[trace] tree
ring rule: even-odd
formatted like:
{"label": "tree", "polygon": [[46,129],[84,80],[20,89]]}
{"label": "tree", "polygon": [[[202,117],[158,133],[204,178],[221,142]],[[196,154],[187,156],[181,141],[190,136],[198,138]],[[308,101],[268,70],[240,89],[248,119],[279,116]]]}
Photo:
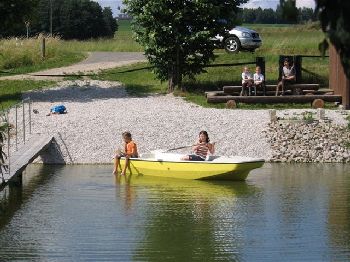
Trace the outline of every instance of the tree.
{"label": "tree", "polygon": [[1,19],[0,28],[0,37],[6,37],[16,35],[24,35],[26,32],[25,22],[33,20],[33,13],[37,4],[38,0],[2,0],[0,3],[0,15]]}
{"label": "tree", "polygon": [[113,17],[112,9],[109,7],[105,7],[103,10],[103,20],[104,18],[106,36],[112,36],[117,31],[118,27],[117,21]]}
{"label": "tree", "polygon": [[289,23],[296,23],[298,18],[298,10],[296,6],[296,0],[280,0],[280,6],[282,10],[282,15],[285,20]]}
{"label": "tree", "polygon": [[314,10],[312,8],[308,8],[304,7],[298,9],[298,21],[299,23],[311,21],[315,21],[316,17],[315,18]]}
{"label": "tree", "polygon": [[182,88],[182,80],[185,76],[192,78],[203,71],[204,66],[214,59],[214,43],[210,39],[219,33],[223,34],[226,29],[230,29],[234,26],[238,11],[238,5],[247,1],[245,0],[227,1],[217,0],[124,0],[127,13],[133,17],[133,29],[136,35],[136,41],[144,46],[145,54],[149,61],[154,67],[154,71],[157,77],[162,81],[169,80],[168,91],[172,92],[176,86]]}
{"label": "tree", "polygon": [[[53,35],[59,35],[65,39],[79,39],[81,40],[90,38],[105,37],[113,37],[117,28],[117,23],[113,16],[110,8],[106,8],[102,10],[101,6],[96,2],[89,0],[52,0],[52,13]],[[38,17],[38,21],[36,25],[36,31],[50,33],[50,0],[40,0],[37,10]]]}
{"label": "tree", "polygon": [[350,14],[350,0],[316,0],[317,8],[315,9],[319,12],[319,17],[323,31],[326,33],[329,38],[330,42],[334,45],[336,49],[339,53],[344,69],[344,71],[348,78],[350,78]]}

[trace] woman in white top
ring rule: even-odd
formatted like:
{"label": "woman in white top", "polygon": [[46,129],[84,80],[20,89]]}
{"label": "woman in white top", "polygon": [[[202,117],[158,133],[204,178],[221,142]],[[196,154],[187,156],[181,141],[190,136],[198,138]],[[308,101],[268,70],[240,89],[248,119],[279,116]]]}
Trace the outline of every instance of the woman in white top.
{"label": "woman in white top", "polygon": [[282,77],[281,81],[277,84],[276,91],[276,97],[279,93],[279,89],[281,89],[281,95],[284,95],[286,85],[294,83],[296,81],[295,70],[294,66],[291,66],[288,58],[287,57],[284,61],[284,65],[282,69]]}
{"label": "woman in white top", "polygon": [[257,95],[257,88],[259,88],[263,89],[263,94],[266,95],[266,93],[264,81],[264,76],[261,72],[261,70],[260,66],[257,66],[256,68],[256,72],[253,76],[254,86],[255,91],[255,95]]}

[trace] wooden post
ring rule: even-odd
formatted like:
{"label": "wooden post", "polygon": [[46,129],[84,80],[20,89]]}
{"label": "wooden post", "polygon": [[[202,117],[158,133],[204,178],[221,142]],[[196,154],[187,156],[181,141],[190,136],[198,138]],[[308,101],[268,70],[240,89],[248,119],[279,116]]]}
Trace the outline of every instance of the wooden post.
{"label": "wooden post", "polygon": [[295,55],[293,58],[293,64],[295,69],[296,77],[296,82],[299,83],[301,82],[302,78],[302,56],[298,55]]}
{"label": "wooden post", "polygon": [[263,57],[256,57],[256,66],[258,66],[261,68],[261,72],[264,76],[266,81],[265,68],[265,58]]}
{"label": "wooden post", "polygon": [[42,38],[41,47],[41,55],[42,59],[45,59],[46,54],[45,56],[46,49],[45,51],[46,47],[45,38]]}
{"label": "wooden post", "polygon": [[340,57],[338,53],[333,45],[330,45],[329,50],[329,88],[333,90],[334,90],[334,94],[343,96],[342,97],[342,103],[344,108],[346,109],[350,109],[350,82],[349,78],[346,77],[344,70],[342,66]]}

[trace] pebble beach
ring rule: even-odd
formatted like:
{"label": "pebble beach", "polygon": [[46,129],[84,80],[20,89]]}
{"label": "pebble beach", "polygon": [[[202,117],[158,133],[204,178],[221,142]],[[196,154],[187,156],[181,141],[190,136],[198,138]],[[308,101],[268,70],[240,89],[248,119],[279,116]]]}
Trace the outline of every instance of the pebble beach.
{"label": "pebble beach", "polygon": [[[123,144],[121,134],[125,131],[131,131],[134,140],[137,144],[141,154],[160,149],[168,149],[190,145],[196,141],[199,131],[204,130],[208,131],[211,142],[216,142],[216,155],[232,156],[236,155],[262,158],[268,161],[274,159],[275,144],[273,151],[269,135],[268,137],[270,118],[268,110],[258,110],[222,109],[204,108],[186,101],[182,98],[171,95],[151,95],[143,97],[130,97],[119,82],[87,80],[59,82],[58,86],[43,90],[27,92],[23,98],[30,97],[33,101],[33,108],[37,114],[32,114],[32,133],[49,134],[55,137],[56,143],[56,148],[51,148],[45,158],[45,163],[88,164],[100,164],[111,163],[114,152],[117,148],[122,148]],[[326,114],[337,125],[346,125],[345,117],[334,110],[327,110]],[[46,116],[51,107],[62,103],[67,109],[67,114]],[[285,117],[305,110],[281,110],[277,112],[279,117]],[[176,152],[185,154],[191,152],[189,147]],[[12,109],[10,119],[14,118]]]}

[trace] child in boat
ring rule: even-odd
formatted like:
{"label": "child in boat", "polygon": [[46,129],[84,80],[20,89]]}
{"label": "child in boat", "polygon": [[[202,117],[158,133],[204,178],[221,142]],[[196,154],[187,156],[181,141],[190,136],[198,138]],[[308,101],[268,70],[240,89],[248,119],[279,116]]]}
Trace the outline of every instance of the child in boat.
{"label": "child in boat", "polygon": [[187,155],[181,158],[181,160],[196,161],[205,161],[208,155],[208,153],[213,154],[214,154],[215,150],[214,145],[216,144],[214,143],[209,143],[210,140],[207,132],[202,130],[199,134],[199,136],[198,140],[192,148],[194,154]]}
{"label": "child in boat", "polygon": [[115,155],[114,158],[114,167],[113,174],[117,175],[118,173],[118,169],[119,165],[121,170],[120,159],[121,157],[125,157],[125,165],[123,170],[120,175],[125,175],[126,170],[129,165],[130,158],[137,158],[138,156],[137,146],[135,142],[132,139],[131,133],[129,132],[125,132],[121,135],[125,143],[124,148],[124,153],[119,150],[117,150]]}

